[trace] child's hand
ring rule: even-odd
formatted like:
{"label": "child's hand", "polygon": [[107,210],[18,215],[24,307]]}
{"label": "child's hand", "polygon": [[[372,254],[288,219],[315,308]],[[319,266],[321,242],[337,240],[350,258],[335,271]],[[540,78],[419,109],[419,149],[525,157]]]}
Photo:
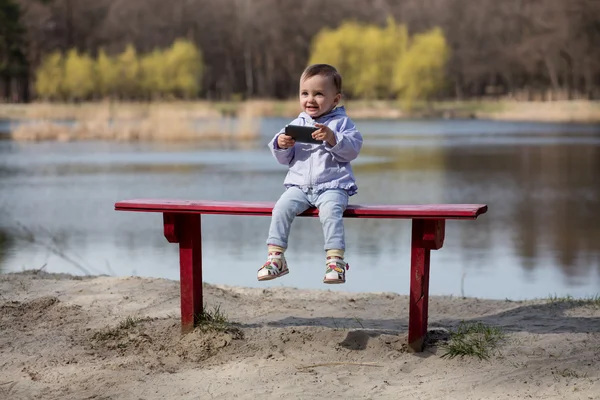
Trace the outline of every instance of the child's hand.
{"label": "child's hand", "polygon": [[295,141],[292,137],[285,134],[280,134],[277,139],[277,144],[279,148],[286,149],[294,146],[295,142]]}
{"label": "child's hand", "polygon": [[312,137],[317,140],[322,140],[327,142],[330,146],[335,146],[337,142],[334,134],[332,130],[327,126],[323,124],[316,123],[315,126],[320,129],[312,133]]}

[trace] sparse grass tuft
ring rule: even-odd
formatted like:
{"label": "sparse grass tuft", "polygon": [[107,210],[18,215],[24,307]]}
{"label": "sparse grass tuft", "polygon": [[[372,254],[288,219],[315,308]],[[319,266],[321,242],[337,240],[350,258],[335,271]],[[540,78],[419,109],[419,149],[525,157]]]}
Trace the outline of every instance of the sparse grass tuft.
{"label": "sparse grass tuft", "polygon": [[199,329],[206,331],[208,330],[219,331],[227,331],[231,329],[231,325],[226,315],[220,310],[220,305],[214,306],[210,309],[207,308],[206,304],[205,304],[201,313],[195,316],[195,323]]}
{"label": "sparse grass tuft", "polygon": [[149,318],[129,317],[126,318],[126,319],[120,322],[117,328],[122,330],[129,329],[136,326],[137,325],[141,322],[149,320]]}
{"label": "sparse grass tuft", "polygon": [[[587,373],[578,373],[578,372],[568,368],[566,368],[562,370],[556,370],[557,374],[565,378],[585,378],[587,377]],[[551,372],[554,374],[556,372]]]}
{"label": "sparse grass tuft", "polygon": [[547,302],[553,304],[566,304],[578,306],[589,306],[600,307],[600,294],[595,295],[577,299],[571,296],[572,295],[568,295],[561,297],[556,296],[558,295],[551,295],[547,298]]}
{"label": "sparse grass tuft", "polygon": [[104,341],[112,340],[117,339],[122,335],[123,331],[130,329],[138,325],[139,323],[150,320],[147,316],[146,318],[132,317],[127,317],[126,319],[120,322],[117,326],[112,328],[108,327],[102,330],[95,333],[92,337],[93,340]]}
{"label": "sparse grass tuft", "polygon": [[450,332],[450,338],[449,343],[439,346],[446,350],[441,358],[451,358],[469,356],[473,356],[486,360],[490,358],[493,350],[497,348],[498,343],[505,337],[504,333],[498,327],[491,327],[479,322],[466,322],[462,321],[456,330]]}
{"label": "sparse grass tuft", "polygon": [[362,323],[360,319],[355,316],[353,318],[359,325],[362,329],[365,329],[363,324]]}

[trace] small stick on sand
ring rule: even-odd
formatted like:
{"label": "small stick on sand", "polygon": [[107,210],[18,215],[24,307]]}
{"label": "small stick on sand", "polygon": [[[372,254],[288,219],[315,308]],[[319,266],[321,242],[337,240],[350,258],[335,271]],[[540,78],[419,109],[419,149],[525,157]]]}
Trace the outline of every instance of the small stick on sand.
{"label": "small stick on sand", "polygon": [[331,362],[327,363],[324,363],[316,364],[305,366],[298,366],[295,368],[300,369],[304,369],[317,367],[324,366],[329,366],[348,365],[363,366],[378,367],[382,367],[382,365],[380,365],[373,363],[367,363],[347,362]]}

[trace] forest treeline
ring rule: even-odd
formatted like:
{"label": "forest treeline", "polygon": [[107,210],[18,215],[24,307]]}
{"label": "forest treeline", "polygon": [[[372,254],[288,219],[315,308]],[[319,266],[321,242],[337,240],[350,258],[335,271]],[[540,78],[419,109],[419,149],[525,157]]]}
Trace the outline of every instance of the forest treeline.
{"label": "forest treeline", "polygon": [[[7,100],[26,101],[37,96],[35,73],[51,54],[61,54],[65,69],[68,59],[76,56],[96,63],[102,58],[114,60],[133,50],[140,60],[159,54],[166,57],[177,43],[190,43],[197,49],[199,66],[189,67],[198,74],[194,90],[162,86],[162,92],[173,96],[228,100],[234,98],[285,98],[295,95],[299,75],[309,61],[330,59],[338,64],[348,83],[349,97],[389,98],[405,92],[414,97],[456,98],[461,99],[488,96],[509,96],[526,99],[600,98],[600,0],[302,0],[150,0],[0,0],[0,96]],[[335,41],[345,28],[348,34],[342,47],[349,43],[362,50],[351,57],[347,51],[335,52],[326,36]],[[394,20],[399,42],[382,40],[373,29],[383,32],[390,29],[389,20]],[[421,79],[424,70],[430,83],[417,88],[412,82]],[[390,54],[384,44],[400,49]],[[404,36],[408,38],[403,48],[398,46]],[[429,43],[435,50],[428,52],[425,47]]]}
{"label": "forest treeline", "polygon": [[[337,66],[344,76],[344,93],[349,97],[366,99],[395,98],[402,100],[404,107],[410,109],[417,100],[427,100],[445,87],[445,72],[449,49],[442,31],[438,28],[409,37],[407,26],[397,24],[390,18],[385,27],[348,22],[333,30],[325,29],[313,38],[309,63],[329,63]],[[110,57],[102,48],[95,59],[74,49],[69,50],[64,56],[59,50],[46,55],[35,72],[35,85],[37,96],[44,100],[79,101],[107,98],[123,100],[157,100],[182,98],[187,99],[198,97],[204,66],[201,50],[188,40],[177,39],[171,47],[140,55],[132,45],[128,45],[122,53]]]}

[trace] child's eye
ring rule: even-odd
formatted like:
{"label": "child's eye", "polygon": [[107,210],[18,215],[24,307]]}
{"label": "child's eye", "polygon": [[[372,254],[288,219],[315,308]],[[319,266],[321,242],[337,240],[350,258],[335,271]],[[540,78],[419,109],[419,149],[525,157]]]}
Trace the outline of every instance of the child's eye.
{"label": "child's eye", "polygon": [[306,92],[302,92],[301,94],[302,96],[306,96],[309,94]]}
{"label": "child's eye", "polygon": [[318,92],[317,91],[316,96],[322,96],[324,95],[320,92]]}

